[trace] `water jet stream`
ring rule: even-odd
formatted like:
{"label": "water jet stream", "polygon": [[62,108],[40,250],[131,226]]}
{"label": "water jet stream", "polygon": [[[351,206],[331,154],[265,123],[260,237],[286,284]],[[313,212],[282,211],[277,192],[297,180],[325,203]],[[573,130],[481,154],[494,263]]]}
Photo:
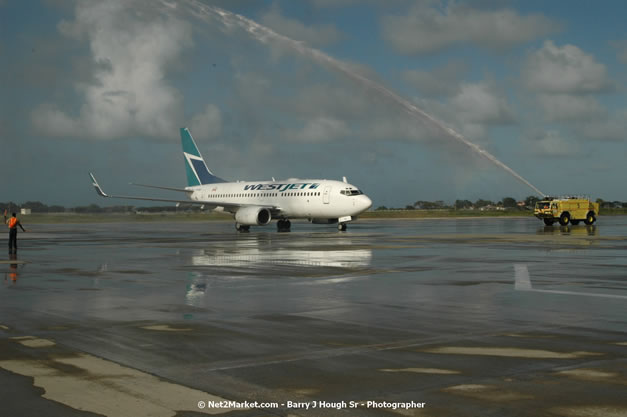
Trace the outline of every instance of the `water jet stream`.
{"label": "water jet stream", "polygon": [[[205,21],[210,18],[216,18],[228,28],[236,26],[251,34],[257,40],[265,44],[271,41],[282,43],[302,55],[310,58],[337,71],[377,92],[398,105],[409,114],[435,127],[467,147],[476,154],[486,159],[507,172],[517,180],[530,188],[536,193],[542,197],[546,195],[516,172],[493,155],[472,142],[456,131],[407,100],[380,84],[352,70],[347,64],[332,57],[319,50],[307,46],[302,42],[284,36],[243,16],[230,12],[214,6],[203,4],[196,0],[185,0],[189,11],[198,18]],[[173,7],[169,4],[164,2],[167,6]]]}

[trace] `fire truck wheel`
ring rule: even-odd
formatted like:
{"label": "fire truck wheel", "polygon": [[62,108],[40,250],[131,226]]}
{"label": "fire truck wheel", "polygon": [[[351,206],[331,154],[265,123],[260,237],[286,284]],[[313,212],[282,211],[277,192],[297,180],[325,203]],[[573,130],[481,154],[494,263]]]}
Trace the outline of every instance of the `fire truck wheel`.
{"label": "fire truck wheel", "polygon": [[565,212],[566,213],[562,213],[559,219],[559,221],[560,225],[564,226],[568,225],[570,218],[569,213]]}

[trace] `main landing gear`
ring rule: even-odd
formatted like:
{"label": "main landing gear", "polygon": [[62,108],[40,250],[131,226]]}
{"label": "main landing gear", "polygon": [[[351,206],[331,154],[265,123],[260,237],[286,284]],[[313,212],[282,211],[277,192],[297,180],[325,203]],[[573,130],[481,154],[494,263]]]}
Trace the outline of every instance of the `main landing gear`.
{"label": "main landing gear", "polygon": [[291,222],[287,219],[281,219],[277,221],[277,231],[280,232],[289,232],[291,229]]}
{"label": "main landing gear", "polygon": [[347,224],[345,223],[338,223],[338,230],[341,231],[346,231],[347,229]]}
{"label": "main landing gear", "polygon": [[236,222],[235,225],[236,230],[239,232],[249,232],[250,230],[250,226],[248,225],[242,225]]}

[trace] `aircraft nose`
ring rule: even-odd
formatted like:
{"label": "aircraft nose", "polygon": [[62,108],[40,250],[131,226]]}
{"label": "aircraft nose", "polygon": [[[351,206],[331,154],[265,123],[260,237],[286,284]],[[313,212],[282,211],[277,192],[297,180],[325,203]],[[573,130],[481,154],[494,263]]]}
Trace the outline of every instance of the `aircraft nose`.
{"label": "aircraft nose", "polygon": [[372,205],[372,200],[368,197],[365,195],[362,196],[363,209],[364,211],[369,209]]}

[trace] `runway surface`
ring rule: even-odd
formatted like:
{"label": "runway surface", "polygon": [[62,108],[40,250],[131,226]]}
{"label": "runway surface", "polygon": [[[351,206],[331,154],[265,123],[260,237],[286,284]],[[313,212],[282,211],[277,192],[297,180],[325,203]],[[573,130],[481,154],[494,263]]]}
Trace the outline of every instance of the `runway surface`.
{"label": "runway surface", "polygon": [[527,218],[359,221],[340,233],[334,227],[294,223],[291,233],[277,233],[274,227],[258,228],[240,235],[229,222],[59,225],[33,225],[32,233],[20,234],[18,260],[26,263],[1,263],[0,314],[0,399],[4,415],[91,416],[197,416],[209,414],[236,416],[627,416],[627,217],[600,217],[597,226],[545,227],[537,220]]}

